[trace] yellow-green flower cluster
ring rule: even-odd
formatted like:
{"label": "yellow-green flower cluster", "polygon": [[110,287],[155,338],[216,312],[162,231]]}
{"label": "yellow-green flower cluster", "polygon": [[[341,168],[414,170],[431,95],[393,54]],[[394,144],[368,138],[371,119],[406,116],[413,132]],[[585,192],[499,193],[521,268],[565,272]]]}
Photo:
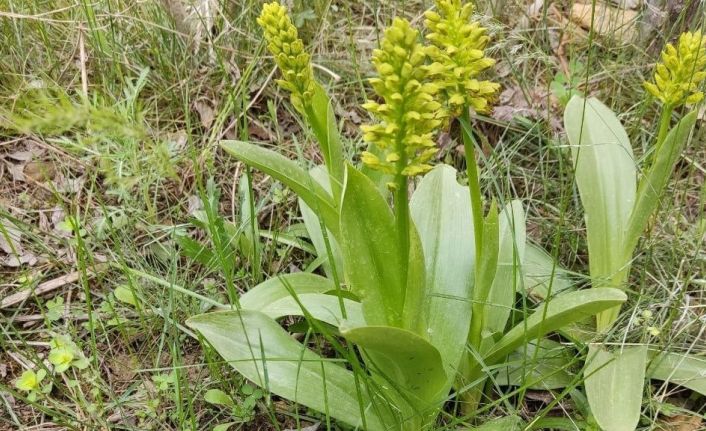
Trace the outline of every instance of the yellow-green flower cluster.
{"label": "yellow-green flower cluster", "polygon": [[428,11],[425,15],[425,25],[429,32],[426,37],[430,43],[427,52],[433,62],[429,69],[442,88],[445,102],[451,115],[458,116],[465,107],[471,107],[477,112],[487,112],[490,108],[490,103],[495,97],[500,87],[498,83],[477,79],[481,73],[495,64],[494,60],[485,56],[484,50],[489,40],[486,28],[471,20],[474,8],[471,3],[462,4],[462,0],[436,0],[437,11]]}
{"label": "yellow-green flower cluster", "polygon": [[706,38],[699,31],[682,33],[675,48],[671,43],[667,45],[661,54],[662,62],[657,65],[653,83],[649,82],[644,83],[646,90],[666,105],[674,107],[684,104],[696,104],[704,98],[704,93],[697,88],[706,77]]}
{"label": "yellow-green flower cluster", "polygon": [[365,140],[378,148],[380,156],[367,151],[362,154],[362,160],[369,167],[394,175],[415,176],[426,172],[432,168],[429,162],[438,150],[433,139],[435,131],[441,123],[440,114],[441,104],[434,99],[439,87],[428,82],[429,72],[425,65],[427,58],[424,48],[419,41],[419,32],[411,27],[408,21],[397,17],[385,32],[380,48],[373,52],[372,61],[379,77],[369,80],[375,92],[382,99],[380,103],[370,102],[362,105],[378,119],[380,123],[362,126]]}
{"label": "yellow-green flower cluster", "polygon": [[46,376],[46,371],[43,369],[39,369],[36,373],[32,370],[26,370],[15,383],[15,387],[20,390],[28,393],[27,396],[28,400],[34,402],[41,393],[48,393],[51,389],[51,385],[42,385],[42,382]]}
{"label": "yellow-green flower cluster", "polygon": [[268,47],[283,75],[283,79],[277,81],[280,86],[291,93],[292,103],[301,112],[303,108],[303,101],[310,99],[313,95],[315,85],[312,71],[310,55],[304,49],[303,43],[284,6],[276,2],[265,4],[257,21],[264,31],[265,37],[268,43]]}
{"label": "yellow-green flower cluster", "polygon": [[54,370],[58,373],[63,373],[71,367],[75,367],[78,369],[85,369],[88,365],[88,361],[78,346],[73,342],[69,336],[61,335],[57,335],[51,340],[50,344],[51,350],[48,356],[49,362],[54,366]]}

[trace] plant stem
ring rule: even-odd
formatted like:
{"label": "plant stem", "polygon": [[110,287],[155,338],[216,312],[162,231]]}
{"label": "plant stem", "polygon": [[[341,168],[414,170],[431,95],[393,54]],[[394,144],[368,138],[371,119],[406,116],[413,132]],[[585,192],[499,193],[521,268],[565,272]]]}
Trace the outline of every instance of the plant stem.
{"label": "plant stem", "polygon": [[304,115],[319,144],[329,176],[333,199],[337,208],[340,204],[344,171],[344,159],[340,142],[339,133],[328,120],[328,118],[321,118],[317,113],[312,104],[309,103],[304,105]]}
{"label": "plant stem", "polygon": [[[395,217],[397,226],[400,249],[404,258],[403,267],[406,268],[409,258],[409,212],[408,189],[408,177],[399,173],[395,178],[395,189],[393,193]],[[404,285],[406,285],[407,271],[405,270],[403,275]]]}
{"label": "plant stem", "polygon": [[475,139],[473,135],[468,111],[466,109],[466,113],[460,118],[462,131],[469,189],[473,221],[475,250],[477,262],[481,253],[482,247],[483,217],[481,190],[480,188],[477,162],[475,156]]}
{"label": "plant stem", "polygon": [[[468,110],[465,110],[465,114],[460,118],[464,145],[469,190],[473,220],[475,252],[474,279],[476,283],[482,278],[479,275],[481,258],[483,245],[483,215],[482,202],[477,163],[475,156],[475,139],[473,136]],[[472,346],[479,347],[481,339],[484,306],[474,301],[472,305],[471,326],[469,334],[469,340]],[[475,285],[474,291],[480,288]]]}
{"label": "plant stem", "polygon": [[668,133],[672,115],[674,108],[670,105],[664,105],[660,118],[659,129],[657,139],[655,146],[655,156],[653,156],[653,160],[655,158],[657,153],[660,149],[662,145],[665,140]]}

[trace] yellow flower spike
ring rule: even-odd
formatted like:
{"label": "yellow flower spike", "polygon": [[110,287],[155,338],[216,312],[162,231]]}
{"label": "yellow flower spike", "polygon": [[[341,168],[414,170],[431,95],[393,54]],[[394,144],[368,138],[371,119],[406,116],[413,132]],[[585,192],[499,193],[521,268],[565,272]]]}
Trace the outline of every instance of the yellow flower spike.
{"label": "yellow flower spike", "polygon": [[304,45],[284,6],[276,2],[265,4],[257,21],[264,31],[265,38],[268,43],[268,47],[282,73],[283,79],[277,81],[280,86],[291,93],[291,99],[295,108],[301,112],[303,108],[303,101],[310,99],[314,92],[314,81],[310,56],[304,49]]}
{"label": "yellow flower spike", "polygon": [[436,0],[437,11],[430,11],[425,14],[425,25],[429,31],[426,37],[431,44],[426,50],[433,63],[427,68],[442,88],[442,95],[451,115],[458,116],[466,106],[472,107],[478,112],[487,112],[490,107],[490,102],[494,100],[500,87],[496,82],[478,80],[478,75],[495,64],[494,60],[485,56],[484,50],[489,40],[486,29],[477,22],[471,21],[474,8],[471,3],[462,4],[462,0]]}
{"label": "yellow flower spike", "polygon": [[699,85],[706,79],[706,37],[702,35],[700,31],[682,33],[676,45],[668,44],[661,54],[662,62],[655,67],[654,83],[645,81],[644,86],[646,90],[664,104],[673,108],[684,104],[689,105],[700,102],[704,97],[704,93],[698,90]]}
{"label": "yellow flower spike", "polygon": [[438,86],[428,83],[429,71],[425,64],[427,57],[424,49],[419,40],[419,32],[411,27],[408,21],[397,17],[385,32],[380,48],[374,51],[371,59],[379,76],[370,80],[371,85],[378,96],[382,99],[382,103],[372,102],[367,103],[362,106],[376,117],[379,123],[361,126],[365,141],[374,144],[381,154],[377,155],[367,152],[362,153],[362,162],[371,168],[395,175],[415,176],[425,173],[432,167],[429,163],[437,151],[433,137],[435,131],[441,123],[441,104],[436,101],[435,96],[438,91]]}

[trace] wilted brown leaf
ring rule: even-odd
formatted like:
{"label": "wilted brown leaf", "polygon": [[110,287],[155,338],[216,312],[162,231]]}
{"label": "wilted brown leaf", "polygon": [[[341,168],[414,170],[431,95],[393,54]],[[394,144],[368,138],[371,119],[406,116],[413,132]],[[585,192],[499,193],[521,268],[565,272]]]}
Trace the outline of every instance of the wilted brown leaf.
{"label": "wilted brown leaf", "polygon": [[23,172],[25,176],[31,180],[38,182],[42,182],[49,181],[55,178],[57,171],[55,164],[51,162],[46,162],[39,161],[35,162],[30,162],[25,165]]}
{"label": "wilted brown leaf", "polygon": [[210,103],[206,100],[202,99],[195,102],[194,104],[194,108],[199,115],[200,121],[202,125],[205,129],[209,129],[213,123],[215,118],[215,112],[213,108]]}

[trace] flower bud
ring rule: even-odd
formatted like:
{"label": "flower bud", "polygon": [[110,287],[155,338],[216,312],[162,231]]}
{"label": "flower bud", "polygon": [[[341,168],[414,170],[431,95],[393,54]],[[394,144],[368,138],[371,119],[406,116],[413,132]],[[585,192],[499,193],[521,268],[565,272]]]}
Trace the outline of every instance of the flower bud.
{"label": "flower bud", "polygon": [[644,86],[646,90],[664,104],[673,108],[684,104],[689,105],[699,103],[703,98],[705,94],[697,89],[706,77],[706,39],[700,31],[682,33],[675,48],[671,43],[665,47],[661,55],[662,62],[655,67],[654,83],[645,81]]}
{"label": "flower bud", "polygon": [[380,123],[361,126],[366,141],[377,147],[381,154],[377,155],[366,151],[362,155],[362,162],[371,168],[395,175],[413,176],[422,174],[431,169],[430,162],[438,150],[433,139],[435,131],[441,123],[442,114],[441,107],[435,97],[439,87],[428,82],[429,76],[428,68],[424,66],[428,57],[419,41],[419,33],[404,19],[396,18],[386,32],[378,50],[374,50],[372,61],[378,76],[369,82],[382,102],[370,102],[363,105]]}
{"label": "flower bud", "polygon": [[284,6],[276,2],[264,4],[260,17],[256,20],[264,31],[264,36],[268,43],[268,49],[273,56],[282,73],[284,79],[277,81],[282,88],[290,92],[293,105],[297,110],[302,111],[304,102],[310,98],[314,91],[314,81],[310,56],[304,49],[304,45]]}
{"label": "flower bud", "polygon": [[484,50],[490,38],[486,34],[487,30],[471,20],[474,6],[469,3],[464,5],[461,0],[436,0],[437,11],[425,13],[425,25],[429,31],[426,37],[431,44],[426,50],[433,63],[427,68],[442,88],[441,95],[451,115],[458,116],[465,107],[471,107],[479,113],[490,111],[490,102],[494,100],[500,87],[496,82],[478,80],[478,76],[484,71],[494,65],[496,61],[484,56]]}

